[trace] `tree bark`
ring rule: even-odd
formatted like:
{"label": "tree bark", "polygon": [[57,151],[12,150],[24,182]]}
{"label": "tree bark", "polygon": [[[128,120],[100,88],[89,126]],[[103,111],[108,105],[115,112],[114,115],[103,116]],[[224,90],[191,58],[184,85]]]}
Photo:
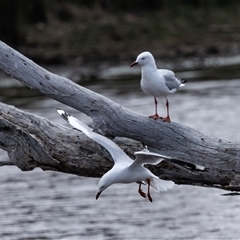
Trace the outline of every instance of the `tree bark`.
{"label": "tree bark", "polygon": [[[0,68],[11,76],[32,89],[37,89],[42,93],[58,101],[74,108],[86,114],[92,118],[93,122],[91,126],[99,133],[110,137],[132,157],[133,152],[143,148],[142,143],[146,144],[151,151],[160,153],[172,157],[173,161],[165,161],[158,165],[149,167],[155,174],[164,179],[170,179],[179,184],[185,184],[220,188],[235,191],[240,191],[240,158],[239,143],[231,142],[206,136],[186,126],[173,122],[169,123],[158,120],[154,120],[129,110],[103,96],[81,86],[68,79],[61,77],[46,70],[2,42],[0,42]],[[37,167],[47,170],[59,171],[90,177],[99,177],[113,166],[111,157],[107,151],[96,143],[89,139],[79,131],[56,124],[45,119],[22,111],[14,107],[1,103],[0,108],[0,147],[8,152],[11,162],[23,170],[31,170]],[[195,169],[193,164],[204,166],[204,170]]]}

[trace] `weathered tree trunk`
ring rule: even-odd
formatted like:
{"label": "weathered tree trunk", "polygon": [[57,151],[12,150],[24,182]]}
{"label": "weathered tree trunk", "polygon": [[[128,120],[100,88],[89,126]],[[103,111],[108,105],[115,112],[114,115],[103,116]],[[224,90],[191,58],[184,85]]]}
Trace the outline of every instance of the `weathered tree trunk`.
{"label": "weathered tree trunk", "polygon": [[[174,122],[168,123],[157,120],[157,121],[131,111],[105,97],[76,84],[70,80],[47,71],[5,44],[0,41],[0,68],[11,76],[30,88],[38,90],[42,93],[56,100],[83,112],[93,119],[92,127],[98,132],[114,139],[128,154],[132,155],[134,151],[141,149],[143,142],[152,151],[170,156],[176,160],[165,162],[157,166],[151,166],[151,170],[157,175],[164,179],[170,179],[179,184],[186,184],[220,188],[228,190],[240,191],[240,159],[239,144],[208,137],[188,127]],[[8,152],[11,162],[23,170],[31,170],[37,166],[45,170],[52,170],[76,174],[82,176],[99,177],[112,166],[111,158],[108,152],[96,143],[92,141],[78,131],[56,124],[45,119],[22,111],[14,107],[1,103],[0,108],[0,147]],[[195,170],[191,164],[197,164],[205,167],[204,171]]]}

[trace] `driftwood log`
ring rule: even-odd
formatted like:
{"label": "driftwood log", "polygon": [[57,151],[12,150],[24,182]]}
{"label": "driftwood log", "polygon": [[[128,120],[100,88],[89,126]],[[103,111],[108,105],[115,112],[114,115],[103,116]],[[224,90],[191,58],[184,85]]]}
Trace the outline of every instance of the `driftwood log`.
{"label": "driftwood log", "polygon": [[[175,122],[167,123],[160,120],[154,120],[129,110],[101,95],[87,89],[65,78],[49,72],[2,42],[0,42],[0,69],[30,88],[38,90],[42,93],[58,101],[74,108],[86,114],[92,118],[91,126],[99,133],[111,138],[131,156],[135,151],[143,148],[142,142],[152,151],[173,157],[173,161],[164,161],[156,166],[150,166],[151,171],[163,179],[173,180],[175,183],[219,188],[232,191],[240,191],[240,149],[239,144],[206,136],[188,127]],[[25,172],[38,167],[43,169],[75,174],[80,176],[93,177],[99,177],[112,167],[111,157],[106,150],[80,132],[71,128],[60,125],[35,115],[24,112],[12,106],[0,103],[0,147],[8,152],[10,162],[1,162],[1,165],[15,165]],[[194,164],[205,167],[204,170],[195,169]]]}

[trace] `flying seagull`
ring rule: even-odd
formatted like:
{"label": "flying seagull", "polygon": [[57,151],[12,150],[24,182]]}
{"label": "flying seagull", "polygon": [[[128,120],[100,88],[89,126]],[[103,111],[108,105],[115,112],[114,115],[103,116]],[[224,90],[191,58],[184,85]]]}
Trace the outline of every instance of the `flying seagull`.
{"label": "flying seagull", "polygon": [[[103,175],[98,184],[98,192],[96,195],[96,199],[98,199],[102,192],[110,186],[115,183],[132,183],[136,182],[139,183],[138,191],[141,196],[145,198],[147,197],[150,202],[152,202],[152,198],[150,192],[150,187],[157,191],[166,191],[174,186],[174,182],[160,179],[144,166],[146,164],[156,165],[165,159],[169,160],[172,158],[156,153],[149,152],[146,147],[143,151],[139,151],[134,153],[136,157],[135,161],[128,157],[128,155],[118,146],[111,140],[106,137],[92,131],[94,130],[79,120],[69,114],[63,110],[57,109],[57,111],[61,116],[65,120],[76,129],[81,131],[90,138],[98,143],[108,150],[114,160],[114,164],[113,168]],[[147,184],[147,193],[143,192],[140,185]]]}
{"label": "flying seagull", "polygon": [[[169,109],[169,104],[167,96],[177,91],[179,87],[185,86],[185,82],[175,76],[174,72],[170,70],[164,69],[157,69],[154,57],[150,52],[143,52],[138,55],[136,61],[129,66],[132,67],[136,65],[140,65],[142,69],[141,70],[141,80],[140,84],[142,89],[145,93],[154,97],[155,105],[155,114],[148,117],[155,119],[162,119],[163,121],[170,122]],[[167,117],[164,118],[159,116],[157,112],[157,97],[161,97],[159,96],[164,96],[166,100],[167,113]]]}

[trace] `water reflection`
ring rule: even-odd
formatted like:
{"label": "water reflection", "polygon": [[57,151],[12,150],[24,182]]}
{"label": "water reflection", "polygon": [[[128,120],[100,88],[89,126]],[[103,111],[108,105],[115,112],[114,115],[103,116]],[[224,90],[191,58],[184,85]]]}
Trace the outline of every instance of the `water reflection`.
{"label": "water reflection", "polygon": [[[153,193],[154,202],[151,204],[138,196],[135,185],[114,185],[105,192],[97,202],[95,198],[98,179],[85,178],[53,172],[44,172],[38,169],[25,173],[14,167],[1,167],[0,172],[0,190],[1,194],[0,205],[0,238],[4,240],[37,239],[237,239],[240,234],[238,223],[240,218],[236,211],[240,206],[239,197],[220,196],[225,191],[187,186],[177,186],[171,191],[164,193]],[[240,112],[239,104],[240,100],[240,80],[208,81],[189,81],[186,86],[173,95],[169,97],[172,120],[189,126],[204,133],[220,138],[239,141],[240,137],[238,131],[240,124],[239,118]],[[55,111],[56,107],[63,108],[87,122],[91,121],[88,117],[47,97],[21,86],[16,80],[7,79],[7,86],[1,81],[0,101],[17,106],[29,112],[42,116],[59,123],[65,124]],[[139,84],[139,79],[133,79],[126,76],[124,79],[107,79],[95,82],[81,82],[87,87],[112,99],[127,108],[147,116],[153,113],[154,109],[153,98],[144,94],[141,90]],[[165,100],[159,98],[159,113],[165,114]],[[7,157],[2,155],[2,159]]]}

